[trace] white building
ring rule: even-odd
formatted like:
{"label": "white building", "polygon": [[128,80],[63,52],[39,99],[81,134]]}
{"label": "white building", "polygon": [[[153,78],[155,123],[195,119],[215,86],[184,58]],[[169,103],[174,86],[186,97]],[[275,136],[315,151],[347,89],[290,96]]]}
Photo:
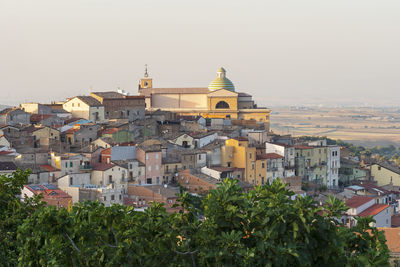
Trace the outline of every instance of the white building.
{"label": "white building", "polygon": [[376,222],[371,224],[372,227],[391,227],[391,216],[390,205],[386,204],[376,204],[376,200],[372,197],[360,196],[355,196],[345,202],[349,209],[342,217],[341,220],[346,226],[351,227],[357,224],[357,217],[367,217],[372,216]]}
{"label": "white building", "polygon": [[293,146],[288,145],[284,144],[272,143],[266,142],[265,145],[267,154],[272,153],[274,153],[283,156],[284,158],[283,162],[284,166],[284,177],[290,177],[295,176],[295,147]]}
{"label": "white building", "polygon": [[91,183],[97,185],[102,186],[115,185],[120,186],[125,189],[127,188],[128,174],[128,170],[125,168],[121,166],[113,164],[99,164],[94,167],[92,172],[91,173]]}
{"label": "white building", "polygon": [[327,187],[330,188],[337,188],[338,186],[339,177],[340,159],[340,147],[338,146],[328,146],[327,153]]}

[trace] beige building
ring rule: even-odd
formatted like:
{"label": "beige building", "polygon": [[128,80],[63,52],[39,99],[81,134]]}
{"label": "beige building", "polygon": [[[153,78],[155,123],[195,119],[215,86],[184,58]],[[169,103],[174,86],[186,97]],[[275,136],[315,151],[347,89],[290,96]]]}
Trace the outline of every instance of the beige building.
{"label": "beige building", "polygon": [[266,129],[269,129],[270,115],[270,110],[266,108],[258,108],[252,99],[251,95],[245,93],[235,92],[235,88],[232,82],[227,78],[225,69],[221,68],[217,70],[217,77],[212,81],[208,87],[192,88],[154,88],[152,79],[148,77],[147,70],[144,78],[140,80],[139,89],[139,94],[146,97],[146,109],[150,111],[154,111],[159,109],[174,112],[180,115],[189,116],[201,116],[205,118],[227,118],[237,120],[252,120],[264,124]]}
{"label": "beige building", "polygon": [[81,118],[93,121],[99,123],[105,122],[105,113],[104,106],[98,100],[93,97],[89,96],[76,96],[66,101],[63,105],[63,109],[71,113],[73,117],[77,118]]}
{"label": "beige building", "polygon": [[378,186],[382,186],[390,184],[396,186],[400,186],[400,170],[398,167],[386,165],[387,164],[373,164],[370,166],[371,178],[375,181],[376,181]]}

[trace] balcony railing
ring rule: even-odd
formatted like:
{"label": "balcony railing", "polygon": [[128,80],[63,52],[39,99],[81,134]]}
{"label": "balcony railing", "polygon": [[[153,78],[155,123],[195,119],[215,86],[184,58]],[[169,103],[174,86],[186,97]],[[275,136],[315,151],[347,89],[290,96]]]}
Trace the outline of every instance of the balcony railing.
{"label": "balcony railing", "polygon": [[80,165],[79,168],[81,170],[92,170],[92,166],[90,165]]}

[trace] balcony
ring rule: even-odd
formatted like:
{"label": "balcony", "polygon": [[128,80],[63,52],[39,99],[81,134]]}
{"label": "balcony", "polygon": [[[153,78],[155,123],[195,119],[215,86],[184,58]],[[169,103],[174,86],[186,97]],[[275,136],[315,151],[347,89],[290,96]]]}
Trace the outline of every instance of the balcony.
{"label": "balcony", "polygon": [[83,171],[88,171],[92,170],[92,166],[90,165],[81,165],[80,164],[79,169]]}

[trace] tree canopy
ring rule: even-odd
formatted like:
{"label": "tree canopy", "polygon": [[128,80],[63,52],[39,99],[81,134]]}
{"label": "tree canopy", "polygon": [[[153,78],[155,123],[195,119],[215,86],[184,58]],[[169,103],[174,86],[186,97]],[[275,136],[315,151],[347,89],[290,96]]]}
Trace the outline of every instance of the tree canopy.
{"label": "tree canopy", "polygon": [[180,196],[181,212],[169,214],[161,203],[155,203],[143,212],[134,210],[132,206],[114,205],[108,208],[97,202],[78,203],[69,209],[44,206],[38,197],[21,202],[17,196],[26,180],[28,174],[19,171],[10,176],[0,176],[0,258],[4,259],[0,264],[7,266],[204,266],[382,266],[388,266],[389,253],[383,233],[369,226],[372,218],[360,219],[356,227],[346,228],[336,218],[348,208],[339,200],[332,198],[321,208],[310,197],[291,199],[292,194],[279,180],[270,185],[261,186],[247,192],[243,191],[235,180],[225,180],[217,189],[212,191],[202,199],[201,209],[193,203],[193,198],[185,191]]}

